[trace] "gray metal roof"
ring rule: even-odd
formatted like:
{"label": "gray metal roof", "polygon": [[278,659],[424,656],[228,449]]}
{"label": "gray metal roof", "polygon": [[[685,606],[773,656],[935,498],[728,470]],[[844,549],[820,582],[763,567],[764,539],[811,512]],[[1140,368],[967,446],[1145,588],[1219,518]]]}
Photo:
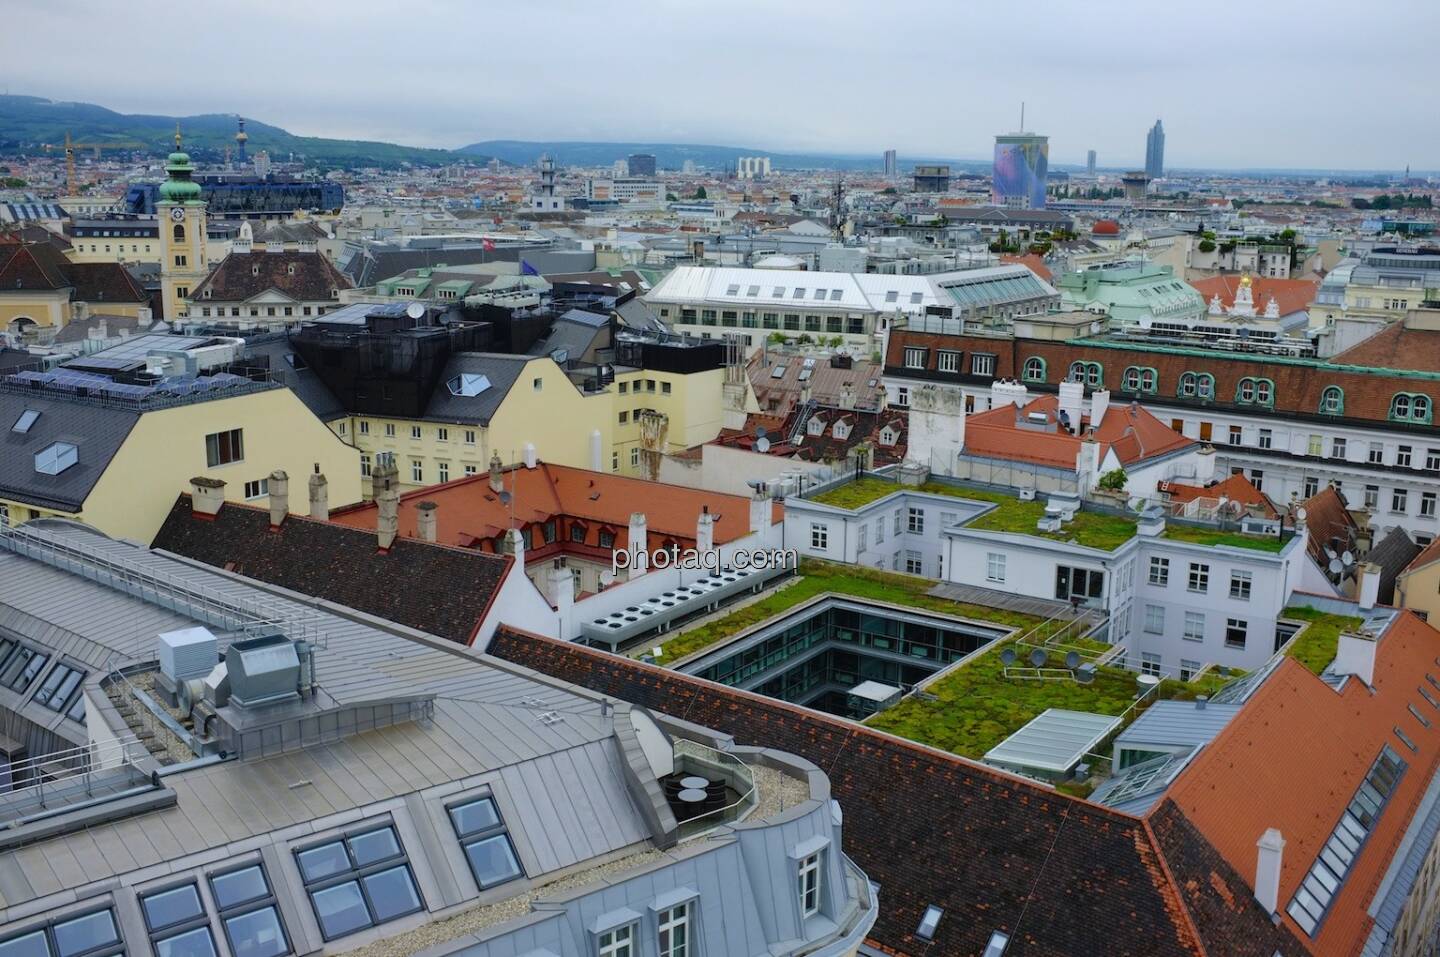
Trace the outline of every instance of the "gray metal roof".
{"label": "gray metal roof", "polygon": [[269,367],[279,381],[283,382],[318,419],[326,421],[345,416],[346,412],[344,406],[318,375],[300,360],[301,368],[296,367],[297,355],[287,336],[283,334],[247,339],[246,354],[252,356],[266,356],[269,360]]}
{"label": "gray metal roof", "polygon": [[983,759],[986,763],[1053,773],[1065,772],[1074,767],[1091,750],[1121,723],[1122,719],[1116,716],[1049,708],[986,753]]}
{"label": "gray metal roof", "polygon": [[[511,388],[520,377],[526,364],[537,357],[492,353],[467,352],[452,354],[424,412],[427,418],[459,423],[475,423],[487,426]],[[472,397],[452,395],[447,384],[451,379],[464,373],[484,375],[489,379],[491,387],[478,395]]]}
{"label": "gray metal roof", "polygon": [[[36,390],[32,392],[0,392],[0,497],[44,508],[72,512],[79,510],[140,417],[137,411],[107,408]],[[77,463],[54,475],[35,471],[35,455],[58,441],[75,445],[78,455]],[[32,426],[23,434],[12,429],[26,409],[41,413]]]}
{"label": "gray metal roof", "polygon": [[1237,704],[1223,704],[1208,703],[1202,710],[1193,702],[1168,700],[1155,702],[1115,739],[1114,745],[1117,749],[1125,747],[1139,748],[1143,745],[1166,745],[1174,747],[1192,747],[1208,743],[1218,735],[1243,705]]}

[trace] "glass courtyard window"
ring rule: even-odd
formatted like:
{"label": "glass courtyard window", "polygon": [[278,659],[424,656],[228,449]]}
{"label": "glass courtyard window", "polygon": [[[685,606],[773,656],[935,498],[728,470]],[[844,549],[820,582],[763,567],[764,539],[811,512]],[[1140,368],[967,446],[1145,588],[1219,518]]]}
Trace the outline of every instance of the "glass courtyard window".
{"label": "glass courtyard window", "polygon": [[0,957],[108,957],[125,953],[113,911],[109,907],[78,915],[70,915],[10,936],[0,940]]}
{"label": "glass courtyard window", "polygon": [[140,905],[157,957],[216,957],[216,948],[208,917],[194,882],[140,896]]}
{"label": "glass courtyard window", "polygon": [[210,885],[222,928],[234,957],[276,957],[288,953],[290,949],[272,890],[263,867],[258,863],[210,875]]}
{"label": "glass courtyard window", "polygon": [[505,825],[492,798],[483,797],[478,799],[452,806],[448,810],[452,824],[464,850],[477,883],[481,889],[488,889],[523,875]]}
{"label": "glass courtyard window", "polygon": [[327,941],[419,911],[423,907],[413,875],[393,827],[388,825],[296,851],[296,859],[323,935]]}

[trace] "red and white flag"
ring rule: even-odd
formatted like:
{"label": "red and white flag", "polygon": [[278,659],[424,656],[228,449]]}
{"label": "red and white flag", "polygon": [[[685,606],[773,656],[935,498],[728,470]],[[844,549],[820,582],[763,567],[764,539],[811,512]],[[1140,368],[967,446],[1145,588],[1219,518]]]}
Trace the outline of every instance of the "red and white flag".
{"label": "red and white flag", "polygon": [[495,249],[495,243],[489,238],[483,240],[482,246],[484,251],[489,252],[493,252]]}

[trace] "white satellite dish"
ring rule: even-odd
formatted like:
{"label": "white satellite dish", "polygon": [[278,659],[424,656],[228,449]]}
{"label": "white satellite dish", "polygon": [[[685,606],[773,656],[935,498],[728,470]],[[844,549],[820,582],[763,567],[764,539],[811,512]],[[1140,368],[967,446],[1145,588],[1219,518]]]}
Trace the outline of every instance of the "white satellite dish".
{"label": "white satellite dish", "polygon": [[771,449],[771,444],[768,438],[761,437],[755,443],[754,448],[756,452],[763,454],[767,453]]}
{"label": "white satellite dish", "polygon": [[1296,513],[1297,520],[1304,521],[1307,517],[1307,509],[1302,506],[1297,508]]}
{"label": "white satellite dish", "polygon": [[1325,554],[1330,558],[1335,559],[1339,557],[1337,552],[1334,548],[1326,546],[1324,550]]}
{"label": "white satellite dish", "polygon": [[406,309],[406,314],[409,318],[418,320],[424,317],[426,313],[426,308],[424,304],[419,302],[411,302]]}
{"label": "white satellite dish", "polygon": [[602,587],[608,587],[615,582],[615,577],[613,573],[607,570],[608,571],[602,571],[599,576],[599,581]]}
{"label": "white satellite dish", "polygon": [[1341,556],[1341,560],[1345,566],[1352,565],[1355,561],[1355,555],[1350,551],[1346,549]]}
{"label": "white satellite dish", "polygon": [[1343,564],[1337,559],[1333,559],[1328,563],[1328,568],[1331,573],[1338,575],[1343,571]]}

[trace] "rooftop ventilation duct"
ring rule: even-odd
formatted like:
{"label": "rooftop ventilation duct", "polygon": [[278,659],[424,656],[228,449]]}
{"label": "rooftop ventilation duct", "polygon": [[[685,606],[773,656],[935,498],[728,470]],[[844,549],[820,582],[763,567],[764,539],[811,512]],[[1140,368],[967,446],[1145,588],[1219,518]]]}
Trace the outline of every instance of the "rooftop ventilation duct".
{"label": "rooftop ventilation duct", "polygon": [[230,684],[231,703],[243,707],[253,707],[298,700],[301,674],[301,662],[295,644],[283,635],[276,634],[232,643],[226,651],[226,669]]}
{"label": "rooftop ventilation duct", "polygon": [[186,680],[205,678],[218,663],[218,647],[216,637],[207,628],[197,626],[159,634],[157,639],[158,655],[161,673],[173,686]]}

